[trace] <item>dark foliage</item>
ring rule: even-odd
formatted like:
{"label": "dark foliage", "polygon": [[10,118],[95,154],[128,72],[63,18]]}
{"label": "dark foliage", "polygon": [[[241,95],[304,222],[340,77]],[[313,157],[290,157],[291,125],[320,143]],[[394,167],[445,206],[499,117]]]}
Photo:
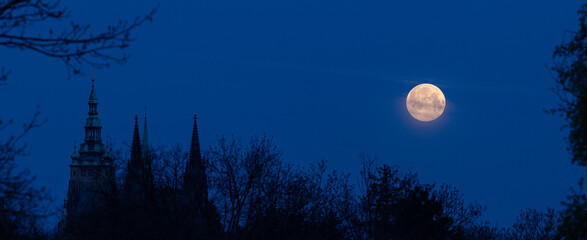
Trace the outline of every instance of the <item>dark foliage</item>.
{"label": "dark foliage", "polygon": [[[559,113],[567,122],[566,126],[569,130],[568,143],[568,148],[572,155],[571,162],[583,167],[587,165],[587,22],[587,4],[584,4],[578,12],[579,16],[579,30],[572,33],[572,37],[569,41],[557,46],[553,54],[554,65],[551,69],[555,72],[556,90],[561,102],[556,109],[551,110],[554,113]],[[574,190],[563,203],[566,209],[562,213],[562,222],[558,229],[560,233],[559,237],[565,237],[571,239],[587,239],[587,199],[582,186],[583,178],[579,186],[579,191]]]}
{"label": "dark foliage", "polygon": [[420,184],[415,174],[403,174],[396,168],[384,165],[376,169],[376,173],[370,173],[371,179],[365,195],[361,197],[362,218],[359,224],[363,230],[362,236],[367,239],[465,239],[465,230],[480,215],[482,208],[477,205],[463,206],[462,198],[457,191],[451,191],[448,187],[435,188],[434,185]]}
{"label": "dark foliage", "polygon": [[587,239],[587,196],[583,190],[583,186],[582,182],[578,185],[581,190],[580,192],[574,191],[567,197],[566,201],[563,201],[563,205],[565,208],[561,213],[561,220],[558,229],[559,234],[558,237],[566,239]]}
{"label": "dark foliage", "polygon": [[570,41],[556,47],[553,54],[554,64],[552,69],[556,74],[555,79],[557,84],[556,89],[561,102],[553,112],[557,112],[566,119],[568,123],[569,133],[568,141],[570,150],[572,154],[572,162],[582,166],[587,166],[587,25],[586,21],[587,17],[587,4],[584,4],[578,12],[580,16],[579,21],[579,31],[573,33],[573,37]]}
{"label": "dark foliage", "polygon": [[539,240],[547,240],[556,238],[556,230],[558,218],[558,214],[553,209],[549,209],[545,212],[540,212],[534,209],[523,209],[519,214],[513,226],[507,231],[507,238],[514,240],[524,240],[528,239]]}
{"label": "dark foliage", "polygon": [[[109,184],[97,190],[99,203],[78,214],[66,216],[68,223],[65,230],[56,235],[58,239],[267,239],[479,239],[550,239],[555,231],[556,214],[551,210],[545,213],[529,210],[523,211],[512,228],[502,230],[477,221],[483,209],[479,204],[465,204],[462,195],[455,189],[447,185],[420,184],[416,174],[400,172],[398,168],[385,165],[376,168],[373,158],[363,155],[363,191],[357,195],[349,181],[349,174],[326,170],[326,161],[322,160],[308,169],[296,168],[282,161],[280,152],[269,137],[254,137],[246,147],[234,139],[219,138],[218,146],[210,149],[206,155],[210,200],[204,205],[194,204],[182,189],[185,166],[189,153],[178,146],[170,148],[162,147],[152,150],[152,178],[143,178],[141,185],[144,193],[139,196],[125,194],[126,165],[123,160],[130,154],[119,151],[113,154],[118,159],[116,179],[105,179]],[[34,227],[19,230],[18,235],[2,235],[3,239],[23,239],[46,238],[47,234]],[[8,224],[2,219],[3,229],[27,224]]]}

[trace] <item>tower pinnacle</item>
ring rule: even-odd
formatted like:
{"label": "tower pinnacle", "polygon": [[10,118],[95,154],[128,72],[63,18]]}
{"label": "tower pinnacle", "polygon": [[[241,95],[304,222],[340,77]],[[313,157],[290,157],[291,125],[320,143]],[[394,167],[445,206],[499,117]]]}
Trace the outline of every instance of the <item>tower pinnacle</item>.
{"label": "tower pinnacle", "polygon": [[194,122],[191,143],[190,154],[188,162],[186,165],[184,180],[184,189],[192,195],[197,204],[206,204],[208,199],[207,184],[207,176],[206,176],[204,163],[201,156],[197,123],[197,117],[194,113]]}
{"label": "tower pinnacle", "polygon": [[201,164],[201,155],[200,150],[199,137],[197,125],[197,116],[198,115],[194,114],[194,123],[192,135],[191,144],[190,161],[196,161],[193,163],[197,164]]}
{"label": "tower pinnacle", "polygon": [[139,133],[138,120],[138,116],[135,115],[135,124],[134,128],[133,135],[131,150],[131,158],[129,163],[129,167],[135,169],[140,169],[141,165],[141,160],[142,156],[141,149],[141,145]]}
{"label": "tower pinnacle", "polygon": [[72,160],[76,160],[79,159],[79,155],[77,151],[77,142],[74,138],[73,151],[73,153],[71,155]]}
{"label": "tower pinnacle", "polygon": [[105,152],[105,148],[102,143],[101,134],[101,128],[102,128],[100,120],[98,117],[98,113],[97,109],[98,101],[93,81],[94,80],[92,76],[92,86],[90,96],[88,102],[89,107],[88,118],[86,119],[85,130],[85,136],[84,141],[81,147],[80,146],[80,151]]}

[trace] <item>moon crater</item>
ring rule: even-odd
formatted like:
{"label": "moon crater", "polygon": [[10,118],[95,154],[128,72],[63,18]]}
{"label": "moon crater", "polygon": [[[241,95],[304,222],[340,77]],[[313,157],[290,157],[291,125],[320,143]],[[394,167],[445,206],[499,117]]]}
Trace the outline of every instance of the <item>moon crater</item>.
{"label": "moon crater", "polygon": [[443,114],[445,106],[445,99],[444,95],[441,90],[437,87],[431,84],[420,84],[413,88],[409,93],[406,100],[406,103],[408,111],[414,118],[420,121],[425,122],[433,121]]}

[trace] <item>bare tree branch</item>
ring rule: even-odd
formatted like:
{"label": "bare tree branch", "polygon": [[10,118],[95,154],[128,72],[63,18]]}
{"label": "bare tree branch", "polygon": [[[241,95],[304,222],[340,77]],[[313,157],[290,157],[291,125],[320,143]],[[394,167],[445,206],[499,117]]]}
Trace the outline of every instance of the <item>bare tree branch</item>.
{"label": "bare tree branch", "polygon": [[[26,143],[22,143],[23,138],[32,130],[40,126],[46,122],[46,119],[40,119],[40,110],[37,110],[31,121],[23,124],[23,128],[17,135],[11,135],[6,139],[0,139],[0,229],[0,238],[5,239],[13,239],[38,233],[39,228],[38,221],[56,213],[50,207],[51,197],[45,188],[38,188],[33,185],[35,178],[30,175],[29,171],[25,170],[19,170],[15,161],[20,156],[27,156]],[[7,127],[13,125],[13,121],[4,122],[0,120],[0,131],[5,131]],[[12,229],[7,229],[7,226],[12,226]]]}
{"label": "bare tree branch", "polygon": [[[71,21],[69,28],[55,35],[52,28],[48,30],[48,34],[30,33],[30,27],[37,23],[52,19],[61,20],[69,17],[69,11],[65,8],[60,6],[60,1],[40,0],[12,0],[0,4],[0,46],[37,52],[46,56],[60,59],[65,65],[69,76],[82,73],[84,65],[89,65],[95,68],[109,67],[111,63],[124,64],[131,55],[124,52],[118,54],[114,52],[128,48],[135,39],[130,34],[133,30],[148,21],[152,21],[153,17],[157,13],[158,6],[145,15],[137,17],[133,20],[120,21],[116,24],[108,26],[106,32],[92,33],[89,25],[81,25]],[[5,83],[10,73],[2,67],[0,74],[0,83]]]}

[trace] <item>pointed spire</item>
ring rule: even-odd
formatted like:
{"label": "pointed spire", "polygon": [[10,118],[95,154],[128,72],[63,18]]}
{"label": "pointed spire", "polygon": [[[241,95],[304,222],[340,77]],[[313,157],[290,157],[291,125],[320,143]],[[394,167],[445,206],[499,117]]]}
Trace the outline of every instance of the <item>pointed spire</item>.
{"label": "pointed spire", "polygon": [[193,129],[191,142],[190,157],[190,162],[192,162],[192,164],[196,164],[198,165],[202,163],[201,157],[199,139],[197,124],[197,117],[195,113],[194,115],[194,124]]}
{"label": "pointed spire", "polygon": [[96,94],[94,88],[94,81],[95,83],[94,75],[94,71],[92,71],[91,75],[92,87],[90,96],[89,101],[89,103],[97,103],[97,99]]}
{"label": "pointed spire", "polygon": [[135,167],[139,167],[140,165],[142,155],[141,152],[141,145],[139,133],[138,122],[138,116],[135,116],[135,125],[133,135],[132,145],[131,152],[131,157],[129,165],[130,165],[134,168]]}
{"label": "pointed spire", "polygon": [[150,160],[143,158],[139,133],[138,120],[138,116],[135,116],[135,122],[130,160],[127,166],[127,173],[125,185],[125,188],[128,194],[134,198],[144,199],[149,196],[153,189],[151,168],[149,164]]}
{"label": "pointed spire", "polygon": [[190,157],[187,164],[185,172],[184,183],[184,189],[194,196],[197,204],[206,204],[208,199],[207,184],[207,180],[204,163],[201,156],[197,123],[197,117],[198,116],[194,115],[194,123],[191,142]]}
{"label": "pointed spire", "polygon": [[[154,194],[153,189],[154,188],[153,181],[152,162],[149,142],[148,137],[147,119],[147,115],[146,106],[145,107],[145,111],[144,128],[143,132],[142,153],[142,163],[141,161],[143,172],[143,179],[147,184],[146,189],[146,193]],[[152,194],[150,199],[154,199]]]}
{"label": "pointed spire", "polygon": [[102,143],[101,134],[101,128],[102,128],[100,120],[98,117],[97,107],[98,103],[94,86],[94,80],[92,74],[92,86],[90,95],[88,103],[89,107],[88,118],[86,119],[85,130],[85,136],[84,141],[80,149],[80,153],[85,152],[103,153],[106,149]]}

